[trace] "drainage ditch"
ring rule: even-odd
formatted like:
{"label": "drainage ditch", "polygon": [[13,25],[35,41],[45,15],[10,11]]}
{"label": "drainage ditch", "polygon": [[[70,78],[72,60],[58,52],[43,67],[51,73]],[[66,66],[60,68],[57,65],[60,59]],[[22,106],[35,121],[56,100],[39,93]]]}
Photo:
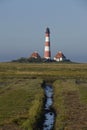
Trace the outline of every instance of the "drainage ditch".
{"label": "drainage ditch", "polygon": [[52,108],[53,100],[53,90],[52,86],[48,85],[47,84],[44,88],[46,99],[44,109],[45,113],[44,111],[44,117],[43,126],[43,130],[53,130],[55,118],[55,114]]}

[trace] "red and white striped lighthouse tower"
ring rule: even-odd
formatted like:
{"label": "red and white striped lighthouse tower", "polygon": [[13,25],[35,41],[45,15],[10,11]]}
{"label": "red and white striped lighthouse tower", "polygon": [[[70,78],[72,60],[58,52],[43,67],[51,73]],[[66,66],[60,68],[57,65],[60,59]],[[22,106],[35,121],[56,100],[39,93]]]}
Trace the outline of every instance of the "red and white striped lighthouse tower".
{"label": "red and white striped lighthouse tower", "polygon": [[48,28],[46,28],[45,37],[45,43],[44,54],[44,58],[47,59],[51,59],[51,55],[50,46],[50,29]]}

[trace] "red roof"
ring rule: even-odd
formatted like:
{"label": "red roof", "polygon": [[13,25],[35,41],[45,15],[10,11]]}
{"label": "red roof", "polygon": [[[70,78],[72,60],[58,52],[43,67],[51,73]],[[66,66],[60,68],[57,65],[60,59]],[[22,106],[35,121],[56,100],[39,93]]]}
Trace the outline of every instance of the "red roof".
{"label": "red roof", "polygon": [[35,59],[40,58],[41,58],[39,54],[38,55],[38,51],[37,53],[36,51],[32,53],[30,57],[31,58],[37,58]]}
{"label": "red roof", "polygon": [[60,51],[56,54],[55,58],[58,58],[56,59],[61,58],[66,58],[62,52]]}

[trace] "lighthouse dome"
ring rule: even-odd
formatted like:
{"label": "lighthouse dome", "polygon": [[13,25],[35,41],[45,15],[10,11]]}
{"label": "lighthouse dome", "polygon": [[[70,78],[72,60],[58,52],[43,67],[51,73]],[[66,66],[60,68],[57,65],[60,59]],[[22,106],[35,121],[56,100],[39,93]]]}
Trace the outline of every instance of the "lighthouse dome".
{"label": "lighthouse dome", "polygon": [[46,30],[46,34],[47,32],[49,35],[50,31],[50,30],[47,26]]}

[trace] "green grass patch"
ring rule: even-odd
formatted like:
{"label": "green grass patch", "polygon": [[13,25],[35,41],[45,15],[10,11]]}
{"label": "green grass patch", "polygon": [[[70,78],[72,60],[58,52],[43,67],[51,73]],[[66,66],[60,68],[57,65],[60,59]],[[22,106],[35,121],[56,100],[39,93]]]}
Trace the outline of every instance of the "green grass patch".
{"label": "green grass patch", "polygon": [[[23,123],[27,120],[32,121],[32,125],[29,128],[34,126],[37,120],[35,119],[40,117],[41,109],[43,104],[43,100],[44,94],[42,87],[41,89],[41,85],[43,81],[40,79],[14,79],[12,80],[13,81],[9,80],[10,82],[6,85],[5,83],[5,86],[1,87],[0,92],[0,125],[8,124],[12,122],[13,122],[23,127],[28,127],[26,126],[30,124]],[[27,125],[24,125],[25,124]]]}
{"label": "green grass patch", "polygon": [[82,83],[81,81],[78,85],[80,98],[83,103],[86,104],[87,104],[87,81],[85,82],[84,80]]}

